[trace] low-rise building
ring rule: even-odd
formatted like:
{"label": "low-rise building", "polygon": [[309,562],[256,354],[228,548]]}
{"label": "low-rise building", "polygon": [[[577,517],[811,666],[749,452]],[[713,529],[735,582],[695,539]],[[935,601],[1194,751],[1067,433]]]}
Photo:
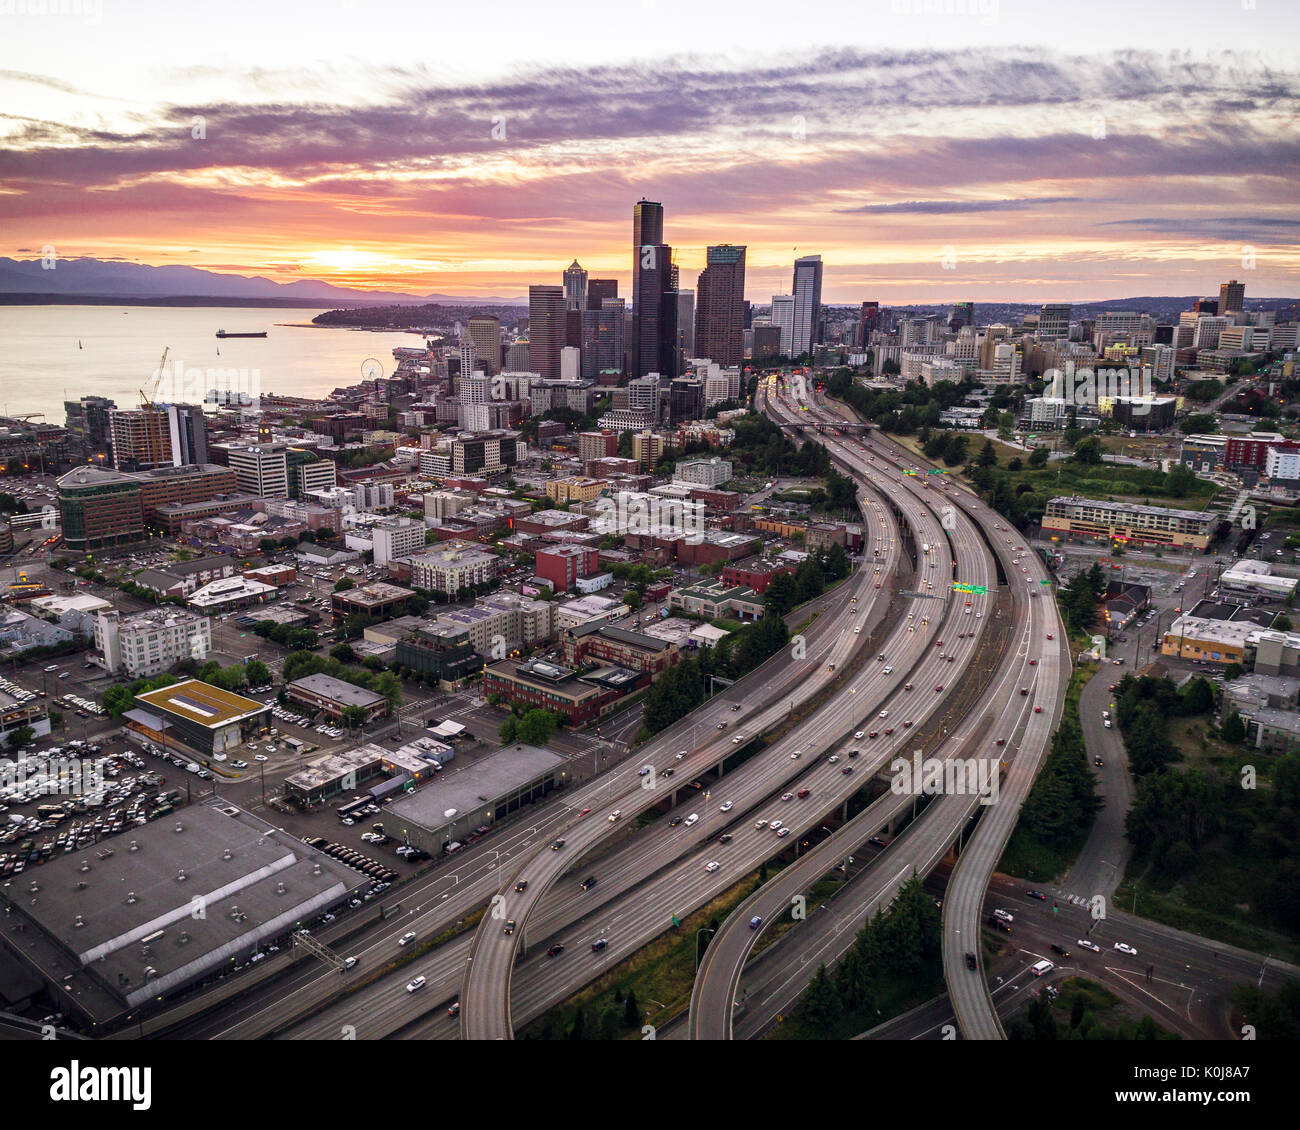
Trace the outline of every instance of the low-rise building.
{"label": "low-rise building", "polygon": [[206,757],[218,752],[233,751],[242,744],[265,733],[271,725],[272,706],[212,686],[197,679],[189,679],[167,687],[137,695],[135,707],[124,714],[128,737],[173,749],[180,747]]}
{"label": "low-rise building", "polygon": [[605,622],[595,621],[564,630],[560,638],[565,662],[574,668],[595,661],[609,663],[656,676],[679,661],[680,654],[676,645],[663,639],[615,627]]}
{"label": "low-rise building", "polygon": [[435,592],[455,593],[474,585],[489,583],[497,577],[500,564],[500,557],[469,541],[449,540],[428,548],[423,552],[409,558],[412,585]]}
{"label": "low-rise building", "polygon": [[1207,548],[1222,517],[1212,511],[1194,511],[1107,501],[1071,496],[1059,496],[1048,500],[1042,523],[1043,530],[1092,539],[1101,539],[1159,546],[1173,546],[1203,550]]}
{"label": "low-rise building", "polygon": [[389,704],[386,696],[323,673],[317,673],[289,682],[285,688],[288,698],[309,708],[322,711],[326,717],[336,720],[342,719],[344,709],[357,708],[365,711],[366,722],[389,714]]}

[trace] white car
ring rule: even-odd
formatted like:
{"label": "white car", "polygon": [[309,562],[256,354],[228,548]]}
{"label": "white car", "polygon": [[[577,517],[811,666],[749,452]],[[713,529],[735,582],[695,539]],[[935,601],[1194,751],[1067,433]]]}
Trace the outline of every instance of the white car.
{"label": "white car", "polygon": [[1009,912],[1004,909],[998,908],[992,911],[993,916],[998,919],[1009,923],[1014,921],[1014,916]]}
{"label": "white car", "polygon": [[1115,942],[1113,948],[1117,951],[1132,956],[1137,956],[1138,952],[1135,948],[1128,944],[1123,942]]}
{"label": "white car", "polygon": [[828,757],[828,762],[833,764],[838,762],[840,759],[838,754],[833,754]]}
{"label": "white car", "polygon": [[793,793],[787,792],[782,794],[781,799],[784,802],[789,801],[793,799]]}
{"label": "white car", "polygon": [[733,802],[729,800],[720,805],[719,812],[729,812],[733,807]]}
{"label": "white car", "polygon": [[888,710],[882,709],[879,713],[879,718],[886,718],[888,715]]}
{"label": "white car", "polygon": [[698,814],[693,813],[688,816],[684,822],[686,826],[691,826],[698,822],[699,818]]}
{"label": "white car", "polygon": [[414,931],[409,931],[400,938],[399,938],[398,943],[400,946],[404,946],[415,939],[417,935]]}
{"label": "white car", "polygon": [[735,735],[731,740],[731,744],[740,744],[743,739],[741,735]]}
{"label": "white car", "polygon": [[621,810],[615,810],[609,815],[608,820],[610,822],[616,822],[621,816]]}
{"label": "white car", "polygon": [[720,868],[720,864],[715,861],[710,861],[705,868],[706,872],[715,872]]}
{"label": "white car", "polygon": [[854,734],[855,739],[862,740],[865,736],[865,731],[859,731]]}
{"label": "white car", "polygon": [[1031,967],[1031,972],[1040,977],[1049,972],[1055,968],[1054,963],[1045,959],[1037,962]]}
{"label": "white car", "polygon": [[1078,939],[1076,944],[1080,947],[1096,953],[1100,953],[1100,947],[1095,943],[1086,939]]}
{"label": "white car", "polygon": [[779,830],[783,825],[783,821],[779,819],[774,819],[770,821],[769,826],[773,830]]}
{"label": "white car", "polygon": [[269,759],[265,754],[259,753],[255,755],[255,761],[260,762],[267,762]]}
{"label": "white car", "polygon": [[414,979],[406,985],[406,992],[412,993],[425,986],[426,982],[426,977],[422,975]]}

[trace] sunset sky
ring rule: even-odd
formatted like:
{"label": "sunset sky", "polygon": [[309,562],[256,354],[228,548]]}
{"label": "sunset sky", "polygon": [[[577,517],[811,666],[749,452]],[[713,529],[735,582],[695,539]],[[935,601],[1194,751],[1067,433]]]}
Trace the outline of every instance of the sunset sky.
{"label": "sunset sky", "polygon": [[1291,0],[1057,3],[1004,0],[859,0],[853,3],[566,0],[475,4],[370,2],[177,4],[47,0],[48,14],[23,14],[36,0],[0,0],[0,255],[34,259],[49,244],[64,258],[83,255],[406,292],[520,296],[531,282],[555,283],[572,258],[628,291],[632,205],[641,195],[664,203],[666,235],[692,288],[708,242],[748,245],[747,295],[756,302],[788,289],[795,254],[823,254],[826,301],[1076,300],[1215,292],[1223,278],[1243,278],[1250,296],[1300,296],[1300,6]]}

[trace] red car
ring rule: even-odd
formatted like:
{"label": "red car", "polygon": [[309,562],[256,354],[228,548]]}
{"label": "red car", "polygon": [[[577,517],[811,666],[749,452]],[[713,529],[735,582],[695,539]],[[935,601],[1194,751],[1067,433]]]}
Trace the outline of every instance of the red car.
{"label": "red car", "polygon": [[579,812],[579,817],[584,816],[588,814],[592,811],[590,808],[585,808]]}
{"label": "red car", "polygon": [[1052,634],[1048,633],[1046,638],[1050,641],[1054,638]]}
{"label": "red car", "polygon": [[1038,661],[1035,659],[1030,659],[1029,661],[1029,665],[1034,666],[1036,666]]}
{"label": "red car", "polygon": [[798,791],[797,795],[800,799],[805,798],[810,795],[810,790],[807,788],[803,788]]}
{"label": "red car", "polygon": [[1041,706],[1034,706],[1034,713],[1038,714],[1042,712]]}
{"label": "red car", "polygon": [[894,731],[892,727],[886,728],[884,732],[886,736],[892,735]]}
{"label": "red car", "polygon": [[1004,747],[1006,743],[1006,739],[1001,738],[996,741],[996,745],[1000,747]]}
{"label": "red car", "polygon": [[935,690],[938,694],[938,692],[942,692],[943,688],[944,687],[940,684],[941,685],[936,685]]}
{"label": "red car", "polygon": [[1020,693],[1021,696],[1027,696],[1028,693],[1027,688],[1021,688]]}
{"label": "red car", "polygon": [[935,646],[939,646],[939,647],[943,646],[943,641],[940,639],[936,641]]}

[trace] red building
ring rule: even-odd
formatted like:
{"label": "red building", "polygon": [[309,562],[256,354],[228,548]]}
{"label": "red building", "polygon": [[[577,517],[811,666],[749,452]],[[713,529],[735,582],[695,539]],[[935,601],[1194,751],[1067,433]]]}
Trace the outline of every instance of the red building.
{"label": "red building", "polygon": [[567,543],[536,550],[535,556],[535,572],[537,576],[550,581],[557,592],[572,590],[578,578],[592,575],[599,571],[598,550],[593,546],[583,546]]}
{"label": "red building", "polygon": [[1262,475],[1265,469],[1268,451],[1273,447],[1283,451],[1300,450],[1300,445],[1288,440],[1276,433],[1257,433],[1246,437],[1228,437],[1225,448],[1224,465],[1230,469],[1252,468]]}
{"label": "red building", "polygon": [[782,565],[772,561],[755,558],[749,558],[723,567],[721,580],[728,585],[749,587],[759,594],[764,594],[776,577],[782,574],[794,575],[796,569],[790,565]]}

